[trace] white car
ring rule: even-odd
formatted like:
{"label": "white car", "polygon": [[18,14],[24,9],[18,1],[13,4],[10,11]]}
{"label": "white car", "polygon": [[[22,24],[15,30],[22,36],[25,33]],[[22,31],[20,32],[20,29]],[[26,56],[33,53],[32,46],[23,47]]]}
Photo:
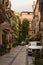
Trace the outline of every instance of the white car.
{"label": "white car", "polygon": [[25,45],[25,41],[23,41],[19,44],[24,45]]}
{"label": "white car", "polygon": [[28,45],[26,45],[28,53],[28,54],[32,54],[35,50],[39,49],[40,51],[42,48],[41,43],[38,41],[31,41],[31,43],[30,41]]}

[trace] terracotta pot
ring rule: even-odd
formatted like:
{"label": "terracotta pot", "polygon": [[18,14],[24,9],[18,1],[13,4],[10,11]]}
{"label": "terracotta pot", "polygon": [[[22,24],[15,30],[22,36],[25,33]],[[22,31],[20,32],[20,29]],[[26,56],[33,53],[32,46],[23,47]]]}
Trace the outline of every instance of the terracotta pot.
{"label": "terracotta pot", "polygon": [[40,57],[36,57],[35,60],[37,64],[40,64]]}

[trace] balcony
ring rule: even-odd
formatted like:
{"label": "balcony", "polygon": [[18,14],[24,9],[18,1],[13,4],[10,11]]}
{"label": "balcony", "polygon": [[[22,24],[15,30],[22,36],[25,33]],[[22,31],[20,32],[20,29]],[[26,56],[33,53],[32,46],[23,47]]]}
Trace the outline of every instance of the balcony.
{"label": "balcony", "polygon": [[7,18],[6,13],[3,5],[0,3],[0,24],[4,22],[5,21],[9,21],[8,16]]}

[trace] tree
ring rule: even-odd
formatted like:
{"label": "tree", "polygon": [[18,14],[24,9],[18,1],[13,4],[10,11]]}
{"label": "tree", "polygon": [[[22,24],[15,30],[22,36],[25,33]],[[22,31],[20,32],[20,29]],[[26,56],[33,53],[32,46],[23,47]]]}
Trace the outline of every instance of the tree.
{"label": "tree", "polygon": [[25,39],[28,34],[29,26],[29,20],[28,19],[24,19],[22,22],[22,31],[23,41]]}
{"label": "tree", "polygon": [[22,26],[19,16],[17,16],[17,20],[18,28],[18,34],[19,32],[18,37],[18,43],[20,43],[22,39],[21,37],[22,35],[21,36]]}

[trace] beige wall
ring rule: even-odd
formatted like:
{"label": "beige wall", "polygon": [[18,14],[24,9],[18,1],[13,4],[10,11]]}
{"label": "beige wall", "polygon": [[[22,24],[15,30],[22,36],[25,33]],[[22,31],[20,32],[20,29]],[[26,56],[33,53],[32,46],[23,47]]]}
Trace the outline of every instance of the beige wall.
{"label": "beige wall", "polygon": [[29,20],[32,20],[33,17],[32,13],[27,14],[29,13],[21,13],[20,19],[21,21],[25,18]]}

